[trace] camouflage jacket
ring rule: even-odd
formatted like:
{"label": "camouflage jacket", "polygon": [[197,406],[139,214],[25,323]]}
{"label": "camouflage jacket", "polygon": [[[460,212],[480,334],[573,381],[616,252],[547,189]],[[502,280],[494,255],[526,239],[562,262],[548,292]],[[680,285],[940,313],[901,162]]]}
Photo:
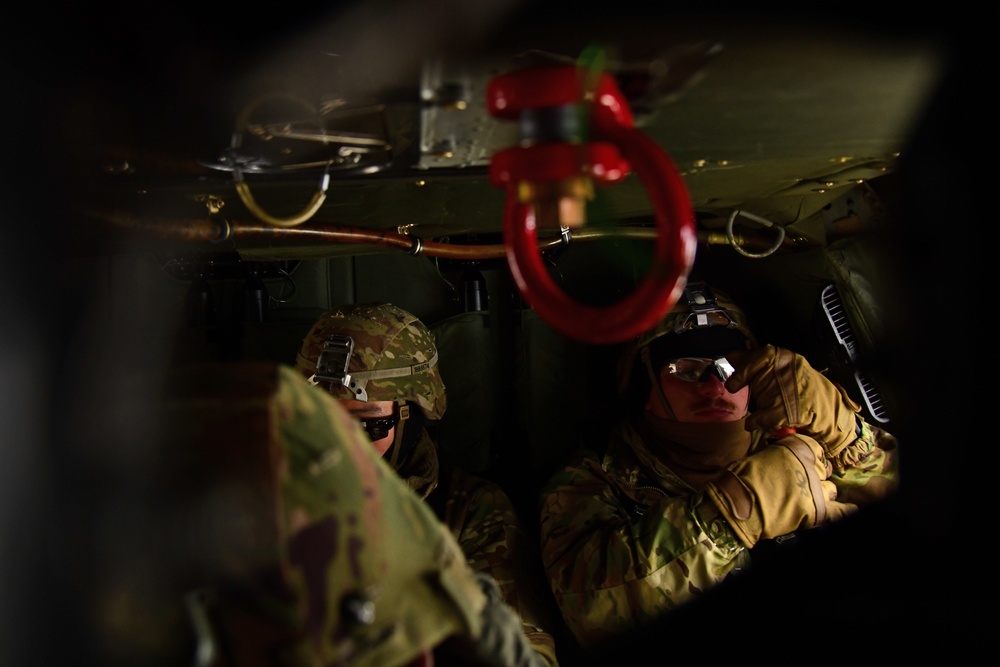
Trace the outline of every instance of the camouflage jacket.
{"label": "camouflage jacket", "polygon": [[156,463],[133,507],[142,523],[121,543],[145,565],[144,575],[112,580],[105,605],[123,604],[139,612],[103,616],[96,635],[111,654],[99,664],[188,665],[249,665],[382,667],[407,664],[447,640],[493,648],[491,624],[505,620],[489,612],[489,599],[454,538],[422,498],[412,492],[376,452],[358,422],[330,396],[316,390],[292,369],[264,361],[214,363],[174,369],[167,375],[149,460]]}
{"label": "camouflage jacket", "polygon": [[[750,562],[745,548],[705,496],[655,460],[633,423],[626,420],[613,435],[603,457],[589,449],[581,449],[546,483],[541,494],[541,545],[543,565],[562,615],[580,644],[585,647],[618,632],[643,623],[675,607],[724,579],[736,566]],[[897,486],[898,472],[895,437],[863,423],[861,436],[850,446],[845,467],[829,478],[838,488],[839,500],[861,505],[886,495]],[[760,433],[754,433],[750,453],[761,448]]]}
{"label": "camouflage jacket", "polygon": [[455,537],[473,570],[490,574],[497,584],[506,603],[518,613],[525,633],[536,652],[550,665],[558,665],[552,631],[552,614],[535,544],[524,529],[508,496],[497,484],[454,466],[441,466],[434,443],[428,433],[424,431],[405,467],[399,471],[410,487],[426,499]]}

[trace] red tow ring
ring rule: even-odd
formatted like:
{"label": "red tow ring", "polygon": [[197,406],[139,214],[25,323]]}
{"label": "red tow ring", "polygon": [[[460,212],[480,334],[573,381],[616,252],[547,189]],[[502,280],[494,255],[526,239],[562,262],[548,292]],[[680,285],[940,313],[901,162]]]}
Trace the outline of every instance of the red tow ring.
{"label": "red tow ring", "polygon": [[[626,341],[653,327],[679,299],[694,261],[696,246],[694,212],[688,191],[671,159],[654,142],[637,130],[627,102],[611,76],[602,73],[593,88],[593,99],[584,101],[584,71],[571,64],[520,70],[493,78],[486,93],[489,114],[502,119],[521,121],[522,145],[497,152],[490,163],[491,183],[507,190],[503,233],[509,267],[522,296],[550,326],[570,338],[592,344],[611,344]],[[537,245],[536,208],[524,192],[558,192],[558,184],[586,179],[598,184],[618,182],[628,174],[631,165],[644,185],[654,209],[657,231],[652,268],[634,293],[608,308],[582,304],[569,297],[554,283],[542,261]],[[580,140],[573,111],[583,104],[588,104],[589,128],[583,129],[593,141]]]}

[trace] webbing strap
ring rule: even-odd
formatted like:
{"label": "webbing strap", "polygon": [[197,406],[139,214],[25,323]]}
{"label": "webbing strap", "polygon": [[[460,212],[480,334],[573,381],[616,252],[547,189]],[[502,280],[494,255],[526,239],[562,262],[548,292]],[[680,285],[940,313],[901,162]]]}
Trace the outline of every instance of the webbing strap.
{"label": "webbing strap", "polygon": [[[428,361],[406,367],[367,371],[361,371],[349,374],[352,378],[362,380],[391,378],[392,377],[401,377],[423,372],[435,366],[438,360],[438,355],[436,352]],[[297,356],[297,358],[301,365],[308,367],[315,371],[316,365],[313,361],[305,357],[300,352]]]}
{"label": "webbing strap", "polygon": [[826,500],[823,494],[822,485],[814,465],[815,456],[811,448],[796,434],[785,436],[774,444],[786,447],[796,458],[804,468],[816,510],[816,517],[814,525],[819,525],[825,523],[827,510]]}

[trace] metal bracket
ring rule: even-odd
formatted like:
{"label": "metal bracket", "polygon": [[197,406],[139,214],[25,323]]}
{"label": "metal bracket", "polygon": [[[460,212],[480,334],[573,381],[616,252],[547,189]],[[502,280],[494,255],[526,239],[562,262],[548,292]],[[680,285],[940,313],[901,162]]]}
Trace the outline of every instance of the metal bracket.
{"label": "metal bracket", "polygon": [[328,336],[323,344],[323,348],[317,361],[315,379],[319,381],[337,382],[347,388],[351,381],[351,376],[348,372],[348,368],[353,351],[354,345],[353,339],[348,336],[334,334]]}

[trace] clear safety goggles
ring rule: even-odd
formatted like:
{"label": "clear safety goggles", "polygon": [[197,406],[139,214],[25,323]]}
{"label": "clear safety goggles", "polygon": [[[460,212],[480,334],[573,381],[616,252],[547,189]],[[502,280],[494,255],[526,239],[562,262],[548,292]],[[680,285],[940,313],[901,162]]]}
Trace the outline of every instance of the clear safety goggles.
{"label": "clear safety goggles", "polygon": [[665,364],[664,368],[667,373],[680,380],[688,382],[706,382],[710,377],[715,376],[724,382],[735,372],[734,368],[724,356],[711,358],[695,357],[684,357],[672,359]]}

